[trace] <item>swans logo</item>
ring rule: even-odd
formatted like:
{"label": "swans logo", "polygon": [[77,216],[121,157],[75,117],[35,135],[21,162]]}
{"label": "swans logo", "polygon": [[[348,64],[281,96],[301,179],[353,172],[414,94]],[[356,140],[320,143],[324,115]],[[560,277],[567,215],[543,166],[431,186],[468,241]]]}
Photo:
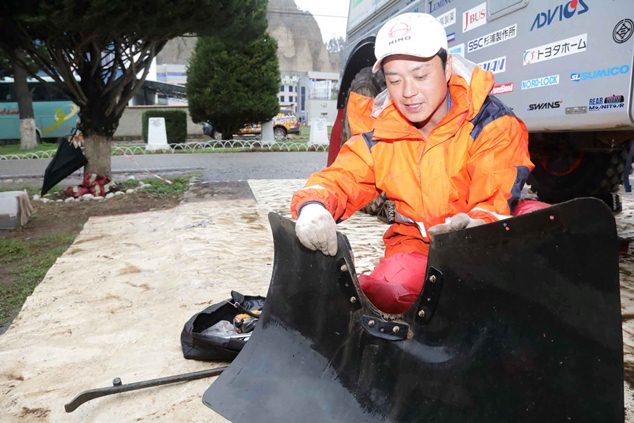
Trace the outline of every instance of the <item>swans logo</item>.
{"label": "swans logo", "polygon": [[557,21],[561,22],[566,19],[570,19],[575,16],[583,14],[589,11],[589,8],[583,0],[570,0],[569,2],[559,5],[554,8],[548,10],[537,14],[531,27],[530,30],[539,29],[545,26],[549,26],[553,21]]}

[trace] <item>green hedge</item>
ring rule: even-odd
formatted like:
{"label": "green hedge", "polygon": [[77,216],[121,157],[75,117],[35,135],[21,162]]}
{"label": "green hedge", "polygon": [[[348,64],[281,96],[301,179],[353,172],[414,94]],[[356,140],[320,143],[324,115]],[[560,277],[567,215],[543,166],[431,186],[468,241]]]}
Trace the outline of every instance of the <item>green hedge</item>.
{"label": "green hedge", "polygon": [[168,143],[185,143],[187,136],[187,114],[185,111],[177,110],[149,110],[142,113],[142,131],[144,142],[148,143],[148,124],[149,118],[163,117],[165,119],[167,138]]}

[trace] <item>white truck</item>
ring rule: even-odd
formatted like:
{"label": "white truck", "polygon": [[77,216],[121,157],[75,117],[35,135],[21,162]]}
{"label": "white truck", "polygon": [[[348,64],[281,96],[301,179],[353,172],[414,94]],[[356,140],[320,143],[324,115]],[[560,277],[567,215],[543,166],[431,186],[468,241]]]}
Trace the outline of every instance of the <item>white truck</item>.
{"label": "white truck", "polygon": [[496,84],[492,93],[513,109],[514,113],[525,122],[530,132],[530,150],[532,160],[536,166],[529,179],[532,190],[545,202],[558,202],[581,196],[593,196],[603,199],[616,211],[621,208],[617,191],[623,180],[629,190],[628,176],[631,161],[627,161],[634,135],[633,71],[634,27],[634,0],[350,0],[345,59],[338,99],[338,131],[332,131],[329,163],[334,159],[340,145],[349,135],[345,117],[345,106],[349,92],[354,91],[370,96],[378,94],[385,86],[382,74],[372,75],[371,68],[374,61],[374,40],[380,26],[392,16],[406,12],[423,12],[433,14],[446,28],[450,54],[460,55],[495,73]]}

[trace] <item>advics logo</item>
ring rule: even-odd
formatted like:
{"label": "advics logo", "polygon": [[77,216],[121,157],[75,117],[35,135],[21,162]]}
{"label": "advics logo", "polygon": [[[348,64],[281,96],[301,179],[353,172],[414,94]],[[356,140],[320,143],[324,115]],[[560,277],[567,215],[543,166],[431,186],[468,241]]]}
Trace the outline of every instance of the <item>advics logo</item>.
{"label": "advics logo", "polygon": [[528,110],[531,111],[537,110],[552,109],[556,109],[560,108],[563,101],[556,101],[552,102],[548,102],[540,103],[529,104],[529,106]]}
{"label": "advics logo", "polygon": [[564,4],[561,4],[552,9],[537,14],[531,27],[530,31],[550,25],[555,20],[560,22],[565,19],[569,19],[577,15],[586,13],[589,9],[584,0],[571,0]]}

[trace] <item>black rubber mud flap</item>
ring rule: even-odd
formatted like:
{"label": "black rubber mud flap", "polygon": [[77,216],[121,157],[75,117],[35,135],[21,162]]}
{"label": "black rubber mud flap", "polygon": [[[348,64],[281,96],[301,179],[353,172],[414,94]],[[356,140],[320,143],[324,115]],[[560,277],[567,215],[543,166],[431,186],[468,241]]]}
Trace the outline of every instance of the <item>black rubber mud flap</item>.
{"label": "black rubber mud flap", "polygon": [[436,237],[431,248],[424,288],[414,307],[402,316],[386,316],[377,311],[360,292],[346,238],[339,234],[339,254],[333,258],[303,248],[296,239],[293,222],[273,214],[269,215],[275,242],[275,260],[271,284],[259,326],[235,361],[204,394],[203,402],[233,422],[506,422],[622,422],[624,418],[623,359],[616,229],[612,214],[600,200],[580,199],[511,219]]}

